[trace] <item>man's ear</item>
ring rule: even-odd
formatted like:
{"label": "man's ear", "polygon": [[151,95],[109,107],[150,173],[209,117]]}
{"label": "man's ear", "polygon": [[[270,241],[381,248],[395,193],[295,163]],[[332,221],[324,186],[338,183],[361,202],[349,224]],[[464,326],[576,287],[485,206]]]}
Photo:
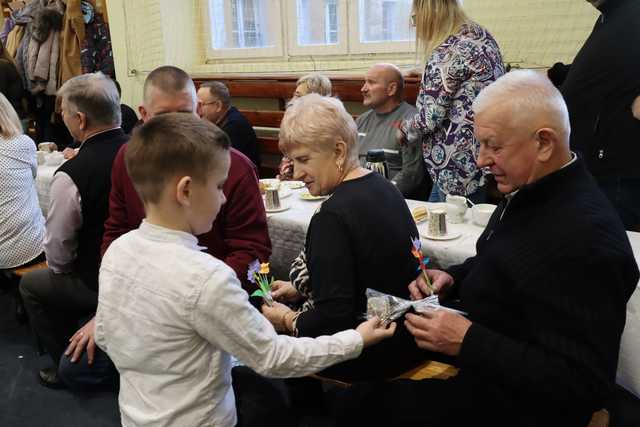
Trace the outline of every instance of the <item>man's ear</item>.
{"label": "man's ear", "polygon": [[538,158],[541,162],[545,162],[549,160],[554,152],[559,141],[558,136],[554,130],[550,128],[540,128],[536,133],[535,137],[538,143]]}
{"label": "man's ear", "polygon": [[82,112],[78,112],[75,114],[77,114],[79,122],[79,128],[83,131],[85,131],[87,128],[88,127],[87,118],[86,114]]}
{"label": "man's ear", "polygon": [[143,122],[145,122],[149,120],[148,113],[146,109],[143,105],[138,106],[138,110],[140,114],[140,116]]}
{"label": "man's ear", "polygon": [[190,176],[184,176],[177,181],[176,188],[176,200],[178,204],[184,207],[189,207],[191,204],[192,189],[193,181]]}
{"label": "man's ear", "polygon": [[387,85],[387,95],[390,97],[395,97],[397,93],[398,89],[398,85],[397,82],[392,82]]}

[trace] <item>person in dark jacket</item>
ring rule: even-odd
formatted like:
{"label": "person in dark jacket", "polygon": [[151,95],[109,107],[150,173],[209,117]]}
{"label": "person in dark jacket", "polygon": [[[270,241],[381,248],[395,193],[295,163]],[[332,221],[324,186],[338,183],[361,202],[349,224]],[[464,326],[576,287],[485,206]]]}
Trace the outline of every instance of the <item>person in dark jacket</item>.
{"label": "person in dark jacket", "polygon": [[[444,310],[408,315],[405,323],[420,348],[453,356],[460,373],[449,379],[404,380],[353,387],[344,399],[347,409],[359,404],[374,409],[366,411],[345,411],[344,426],[354,414],[359,417],[357,425],[378,426],[396,425],[461,426],[488,424],[495,426],[587,426],[593,413],[603,408],[615,384],[619,348],[626,317],[626,303],[637,286],[639,273],[630,244],[619,217],[584,166],[584,162],[569,150],[569,119],[562,96],[545,77],[534,71],[513,71],[483,90],[474,102],[475,134],[480,143],[478,166],[490,168],[505,199],[497,208],[476,244],[477,254],[447,271],[427,270],[436,291],[444,304],[455,302],[468,316]],[[414,300],[432,292],[420,278],[408,285]]]}
{"label": "person in dark jacket", "polygon": [[54,367],[39,371],[39,379],[44,386],[61,387],[57,372],[58,363],[80,321],[95,311],[98,301],[98,274],[100,262],[100,248],[108,211],[112,164],[120,148],[128,139],[120,127],[121,115],[118,93],[113,82],[102,73],[80,75],[67,81],[58,91],[62,101],[62,118],[73,138],[81,143],[78,153],[74,158],[62,164],[55,173],[51,186],[50,203],[47,219],[44,245],[48,268],[26,274],[20,284],[20,289],[31,324],[52,359]]}
{"label": "person in dark jacket", "polygon": [[223,83],[215,81],[203,83],[197,91],[198,103],[197,111],[200,117],[209,121],[217,125],[229,136],[232,146],[250,159],[256,166],[259,170],[260,164],[260,154],[256,135],[252,125],[231,103],[231,97],[227,86]]}
{"label": "person in dark jacket", "polygon": [[640,231],[640,121],[632,112],[633,101],[640,102],[640,79],[637,74],[640,67],[640,3],[636,0],[587,0],[602,13],[591,33],[571,65],[556,64],[549,72],[549,77],[558,85],[568,106],[572,130],[571,147],[582,155],[589,171],[593,174],[602,190],[612,202],[627,229]]}
{"label": "person in dark jacket", "polygon": [[13,59],[0,40],[0,91],[10,102],[20,117],[22,117],[23,109],[21,104],[24,94],[22,80],[19,74]]}

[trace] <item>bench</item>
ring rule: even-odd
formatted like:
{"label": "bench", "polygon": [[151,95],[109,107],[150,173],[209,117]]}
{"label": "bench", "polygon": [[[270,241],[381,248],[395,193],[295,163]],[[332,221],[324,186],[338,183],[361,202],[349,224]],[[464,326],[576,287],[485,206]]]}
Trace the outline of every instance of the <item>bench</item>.
{"label": "bench", "polygon": [[[278,146],[278,138],[272,135],[279,129],[287,103],[295,92],[296,82],[303,74],[213,74],[205,76],[193,76],[196,87],[207,81],[215,80],[225,83],[228,87],[232,98],[268,99],[276,101],[277,107],[270,110],[243,108],[239,109],[255,127],[258,135],[258,141],[263,163],[260,172],[260,177],[264,178],[275,177],[279,162],[282,156]],[[360,90],[364,83],[363,75],[326,73],[332,82],[333,94],[343,101],[361,103],[363,99]],[[415,104],[419,85],[419,78],[412,77],[405,80],[405,100],[409,103]],[[266,134],[265,130],[272,130],[271,134]]]}

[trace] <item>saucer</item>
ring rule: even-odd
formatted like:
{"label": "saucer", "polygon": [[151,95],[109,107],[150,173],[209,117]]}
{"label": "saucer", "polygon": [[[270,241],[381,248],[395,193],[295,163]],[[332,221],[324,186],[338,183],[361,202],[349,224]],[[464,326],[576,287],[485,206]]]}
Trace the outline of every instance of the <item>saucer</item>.
{"label": "saucer", "polygon": [[274,209],[269,209],[265,207],[266,214],[267,213],[275,213],[285,211],[289,209],[290,207],[289,205],[281,204],[282,205],[278,208]]}
{"label": "saucer", "polygon": [[301,188],[305,187],[305,186],[304,182],[300,181],[282,181],[280,184],[281,186],[292,190]]}
{"label": "saucer", "polygon": [[463,234],[460,232],[449,232],[446,234],[442,236],[433,236],[425,232],[420,232],[420,235],[428,239],[433,240],[443,241],[456,239],[457,238],[461,236]]}
{"label": "saucer", "polygon": [[315,201],[322,200],[327,198],[327,196],[314,196],[307,192],[300,194],[300,199],[308,201]]}

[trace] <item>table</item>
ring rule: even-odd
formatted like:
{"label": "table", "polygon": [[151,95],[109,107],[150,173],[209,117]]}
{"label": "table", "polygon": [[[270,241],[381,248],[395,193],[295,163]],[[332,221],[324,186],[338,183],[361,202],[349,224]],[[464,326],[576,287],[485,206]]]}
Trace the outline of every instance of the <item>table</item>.
{"label": "table", "polygon": [[46,218],[48,212],[50,199],[50,189],[54,174],[60,165],[51,166],[43,164],[38,166],[36,180],[36,187],[39,203],[44,216]]}
{"label": "table", "polygon": [[[272,253],[270,261],[270,268],[279,279],[288,277],[289,266],[303,248],[307,229],[314,213],[320,206],[323,201],[307,201],[300,198],[301,194],[307,191],[304,187],[303,189],[292,190],[291,195],[281,200],[282,204],[290,207],[286,211],[267,214],[267,221],[272,244]],[[470,210],[466,214],[465,223],[459,224],[446,224],[449,232],[460,232],[461,236],[455,239],[446,241],[435,241],[421,237],[423,251],[431,260],[434,265],[444,268],[463,262],[467,258],[475,254],[475,243],[484,228],[471,223]],[[432,203],[411,200],[406,200],[410,210],[418,206],[432,207]],[[426,231],[427,223],[418,224],[418,231]]]}

